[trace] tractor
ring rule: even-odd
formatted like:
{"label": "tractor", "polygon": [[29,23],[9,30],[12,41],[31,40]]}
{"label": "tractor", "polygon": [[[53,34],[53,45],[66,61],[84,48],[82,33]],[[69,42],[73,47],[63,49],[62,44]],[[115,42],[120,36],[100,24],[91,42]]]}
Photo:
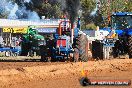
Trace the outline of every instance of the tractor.
{"label": "tractor", "polygon": [[[46,43],[49,50],[48,54],[49,53],[50,53],[51,61],[68,61],[66,60],[75,61],[79,61],[79,60],[83,61],[87,61],[88,59],[86,53],[87,50],[84,48],[86,43],[87,38],[86,37],[86,36],[79,34],[80,24],[80,18],[78,18],[78,20],[77,24],[75,28],[72,28],[71,23],[69,20],[62,20],[59,24],[59,28],[58,26],[57,31],[54,35],[53,33],[53,37],[50,41],[52,42],[48,42]],[[43,59],[45,59],[45,57],[46,56],[41,56],[44,57]],[[81,43],[80,41],[81,39]],[[49,44],[49,48],[48,46]],[[44,55],[43,53],[42,55]]]}
{"label": "tractor", "polygon": [[46,43],[45,39],[42,35],[38,34],[38,31],[37,31],[35,26],[29,26],[27,30],[28,30],[27,33],[22,36],[21,49],[21,56],[27,56],[29,53],[29,56],[33,56],[35,51],[36,52],[38,52],[36,53],[40,55],[40,52],[39,51],[42,46],[46,45]]}
{"label": "tractor", "polygon": [[129,58],[132,58],[132,12],[115,12],[117,13],[113,13],[111,16],[111,28],[115,30],[115,32],[118,36],[118,40],[116,41],[115,46],[113,49],[114,55],[114,57],[119,57],[121,55],[129,55]]}
{"label": "tractor", "polygon": [[109,27],[100,29],[100,30],[105,31],[109,32],[108,33],[108,34],[103,40],[99,40],[93,41],[92,46],[92,50],[93,58],[99,58],[101,59],[106,58],[111,58],[109,57],[114,58],[112,57],[117,58],[115,57],[125,58],[127,57],[123,57],[127,55],[129,56],[129,58],[132,58],[132,13],[128,12],[115,12],[117,13],[113,13],[110,17],[111,17],[109,21],[110,21],[109,23]]}

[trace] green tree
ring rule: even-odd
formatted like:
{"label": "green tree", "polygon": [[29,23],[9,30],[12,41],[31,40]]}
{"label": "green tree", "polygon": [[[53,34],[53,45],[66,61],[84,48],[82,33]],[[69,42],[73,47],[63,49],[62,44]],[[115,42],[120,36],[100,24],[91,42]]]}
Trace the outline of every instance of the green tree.
{"label": "green tree", "polygon": [[[95,26],[99,26],[102,27],[102,25],[104,21],[103,21],[102,13],[100,12],[100,8],[97,7],[97,3],[96,0],[81,0],[82,11],[83,10],[82,16],[83,17],[82,19],[84,23],[83,25],[85,25],[85,27],[82,28],[87,28],[87,26],[88,24],[95,24],[95,26],[93,25],[93,27],[92,28],[95,28]],[[91,14],[94,10],[95,14]],[[88,27],[88,28],[91,28],[91,25],[90,25],[90,27]]]}
{"label": "green tree", "polygon": [[93,19],[90,15],[90,14],[94,9],[96,6],[95,2],[93,1],[95,0],[81,0],[82,14],[82,20],[84,20],[85,24],[91,23]]}
{"label": "green tree", "polygon": [[36,12],[38,12],[40,16],[45,16],[47,18],[59,18],[61,15],[60,4],[58,3],[51,5],[53,4],[47,3],[43,3],[41,8],[38,8],[40,9]]}

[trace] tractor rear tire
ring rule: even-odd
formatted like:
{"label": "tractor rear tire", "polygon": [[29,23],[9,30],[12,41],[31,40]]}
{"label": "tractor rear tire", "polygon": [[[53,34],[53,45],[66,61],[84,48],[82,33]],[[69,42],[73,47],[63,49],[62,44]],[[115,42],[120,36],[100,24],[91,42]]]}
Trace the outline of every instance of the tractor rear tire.
{"label": "tractor rear tire", "polygon": [[85,62],[89,61],[88,60],[87,54],[86,51],[87,53],[86,47],[87,39],[85,35],[81,34],[81,36],[80,34],[77,40],[77,47],[79,51],[79,60]]}
{"label": "tractor rear tire", "polygon": [[28,54],[30,45],[27,43],[22,43],[22,47],[21,45],[22,50],[20,56],[27,56]]}
{"label": "tractor rear tire", "polygon": [[115,46],[113,48],[113,57],[115,58],[119,57],[119,53],[120,49],[119,51],[120,44],[118,39],[115,43]]}
{"label": "tractor rear tire", "polygon": [[44,62],[48,62],[47,52],[45,51],[46,47],[47,46],[42,45],[41,47],[40,45],[40,51],[41,57],[40,61]]}
{"label": "tractor rear tire", "polygon": [[103,45],[104,44],[100,43],[100,41],[93,41],[92,44],[92,57],[95,59],[100,60],[98,59],[103,59]]}
{"label": "tractor rear tire", "polygon": [[129,36],[128,39],[128,50],[129,58],[132,58],[132,36]]}

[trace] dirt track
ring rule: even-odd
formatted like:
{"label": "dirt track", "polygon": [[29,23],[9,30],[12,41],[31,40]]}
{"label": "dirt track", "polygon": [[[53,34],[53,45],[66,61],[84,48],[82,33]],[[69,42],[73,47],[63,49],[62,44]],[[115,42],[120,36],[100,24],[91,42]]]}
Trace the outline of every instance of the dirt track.
{"label": "dirt track", "polygon": [[[88,77],[92,79],[128,79],[132,80],[132,59],[113,59],[115,60],[97,61],[91,61],[83,63],[81,62],[75,63],[67,62],[60,63],[58,62],[54,63],[30,62],[0,62],[0,88],[82,88],[82,85],[81,87],[78,80],[81,76],[81,72],[79,72],[83,69],[88,70]],[[118,88],[132,88],[132,86],[106,86],[91,86],[87,88]]]}

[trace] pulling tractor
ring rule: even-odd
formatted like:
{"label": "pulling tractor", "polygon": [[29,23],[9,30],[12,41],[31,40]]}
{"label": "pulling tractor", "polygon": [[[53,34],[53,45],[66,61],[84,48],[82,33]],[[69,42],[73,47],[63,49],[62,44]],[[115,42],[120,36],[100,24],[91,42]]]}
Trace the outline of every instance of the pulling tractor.
{"label": "pulling tractor", "polygon": [[21,56],[27,56],[29,53],[29,56],[33,56],[35,51],[40,55],[40,52],[39,51],[41,47],[46,45],[46,43],[45,39],[42,35],[38,34],[38,31],[37,31],[35,26],[29,26],[28,29],[27,33],[22,36],[21,47]]}
{"label": "pulling tractor", "polygon": [[[77,24],[75,28],[72,28],[71,23],[69,20],[64,20],[59,23],[59,27],[57,29],[57,33],[53,34],[53,38],[49,41],[52,41],[49,43],[48,41],[46,45],[49,45],[48,49],[49,49],[50,56],[49,57],[51,57],[51,61],[68,61],[66,60],[75,61],[79,61],[79,60],[83,61],[87,61],[88,59],[86,54],[87,50],[85,48],[86,40],[87,40],[86,36],[85,36],[81,34],[79,34],[80,26],[80,18],[78,18],[78,20]],[[41,56],[42,58],[40,59],[45,59],[47,58],[44,58],[48,56],[44,56],[48,54],[42,54]],[[43,50],[44,52],[44,49]]]}
{"label": "pulling tractor", "polygon": [[115,29],[116,34],[118,35],[118,39],[115,44],[115,47],[113,48],[114,56],[115,57],[123,56],[128,55],[130,59],[131,57],[132,59],[132,12],[115,12],[117,13],[113,13],[111,17],[111,26],[114,30]]}
{"label": "pulling tractor", "polygon": [[[115,12],[117,13],[113,13],[111,16],[110,28],[103,28],[104,31],[108,31],[109,33],[107,37],[102,40],[99,40],[93,41],[92,45],[93,53],[92,51],[93,57],[93,58],[97,58],[99,57],[101,59],[105,59],[103,58],[109,59],[110,57],[113,58],[113,57],[116,58],[116,57],[123,58],[128,58],[123,56],[129,56],[129,58],[132,58],[132,13],[128,12]],[[112,37],[114,33],[115,37]]]}
{"label": "pulling tractor", "polygon": [[32,52],[36,50],[39,51],[39,55],[41,55],[41,61],[45,61],[46,63],[51,57],[51,61],[64,61],[68,60],[73,61],[79,61],[79,60],[83,61],[87,61],[88,59],[86,53],[87,51],[85,47],[87,39],[85,35],[79,34],[80,24],[80,18],[78,18],[78,21],[76,27],[74,28],[71,27],[71,22],[68,20],[62,20],[59,24],[57,30],[56,28],[56,33],[52,34],[48,34],[50,35],[47,41],[43,36],[42,36],[38,34],[37,30],[34,29],[36,28],[30,27],[29,28],[29,32],[25,35],[23,36],[22,47],[22,55],[27,55],[29,53],[31,56],[32,54]]}

